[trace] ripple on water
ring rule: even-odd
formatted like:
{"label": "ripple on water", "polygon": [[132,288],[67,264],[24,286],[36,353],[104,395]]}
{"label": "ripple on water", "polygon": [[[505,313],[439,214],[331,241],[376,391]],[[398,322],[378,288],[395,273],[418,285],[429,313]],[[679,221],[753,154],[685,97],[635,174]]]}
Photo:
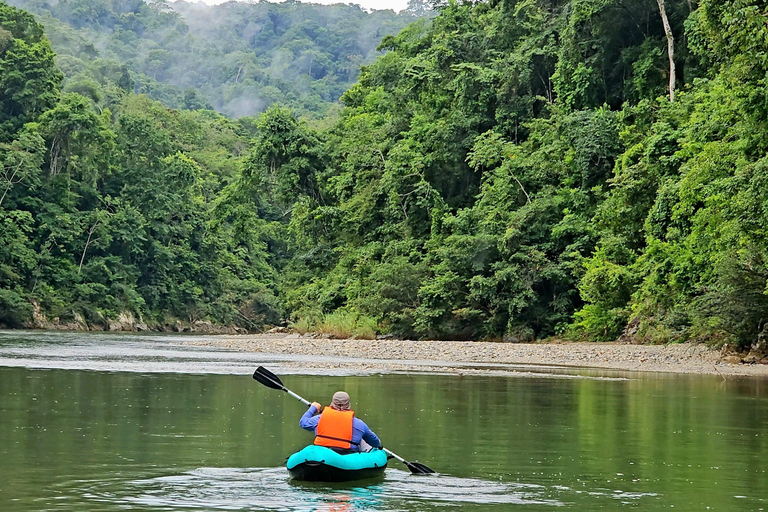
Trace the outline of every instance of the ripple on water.
{"label": "ripple on water", "polygon": [[343,484],[309,484],[290,482],[284,468],[201,468],[180,474],[127,481],[115,486],[116,482],[109,483],[110,491],[90,489],[86,496],[97,501],[134,509],[171,510],[233,510],[320,511],[333,512],[443,510],[452,506],[461,507],[474,504],[485,508],[495,505],[521,504],[559,506],[564,503],[547,498],[547,490],[543,486],[489,481],[440,475],[426,476],[414,476],[402,470],[388,469],[384,479],[363,485],[353,483]]}

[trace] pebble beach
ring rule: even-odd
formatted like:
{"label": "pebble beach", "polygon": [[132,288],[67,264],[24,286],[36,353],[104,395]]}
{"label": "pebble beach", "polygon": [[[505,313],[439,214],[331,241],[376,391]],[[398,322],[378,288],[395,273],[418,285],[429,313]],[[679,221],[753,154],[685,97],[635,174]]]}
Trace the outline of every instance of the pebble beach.
{"label": "pebble beach", "polygon": [[731,376],[749,376],[768,377],[768,365],[733,363],[722,357],[719,351],[711,349],[702,344],[638,345],[618,343],[560,342],[518,343],[503,343],[468,341],[357,340],[326,339],[295,334],[263,334],[259,335],[213,336],[203,341],[197,340],[190,343],[249,352],[256,352],[278,356],[305,356],[301,366],[322,369],[331,369],[377,371],[415,371],[461,373],[486,373],[494,371],[494,365],[530,365],[534,367],[592,368],[610,370],[719,375],[724,378]]}

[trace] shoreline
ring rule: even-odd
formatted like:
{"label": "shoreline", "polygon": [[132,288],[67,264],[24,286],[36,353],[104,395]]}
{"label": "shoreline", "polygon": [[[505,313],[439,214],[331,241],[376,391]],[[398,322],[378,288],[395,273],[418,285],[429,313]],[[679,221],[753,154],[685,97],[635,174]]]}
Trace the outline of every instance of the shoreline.
{"label": "shoreline", "polygon": [[[768,365],[726,362],[719,352],[702,344],[638,345],[616,342],[560,342],[554,341],[518,344],[474,341],[350,340],[326,339],[293,334],[254,334],[256,335],[220,336],[187,342],[191,345],[209,346],[240,351],[292,356],[314,356],[320,359],[301,365],[321,369],[359,369],[367,371],[407,371],[444,372],[462,374],[470,372],[480,374],[494,372],[493,365],[517,365],[537,367],[558,367],[567,369],[673,373],[728,376],[768,377]],[[490,366],[485,370],[471,365]]]}

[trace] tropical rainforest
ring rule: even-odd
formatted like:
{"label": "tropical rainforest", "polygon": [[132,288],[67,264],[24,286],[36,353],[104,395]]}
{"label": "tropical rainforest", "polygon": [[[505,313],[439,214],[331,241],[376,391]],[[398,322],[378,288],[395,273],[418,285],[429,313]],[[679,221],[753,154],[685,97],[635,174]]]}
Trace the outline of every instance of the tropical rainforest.
{"label": "tropical rainforest", "polygon": [[[639,342],[694,340],[746,346],[768,334],[768,9],[760,0],[509,0],[433,2],[434,16],[423,16],[382,38],[376,48],[347,46],[348,32],[333,32],[360,8],[300,4],[226,4],[222,23],[206,24],[193,16],[195,5],[133,0],[65,1],[29,4],[40,20],[24,11],[0,2],[0,319],[10,327],[30,325],[35,318],[81,318],[92,328],[107,328],[110,319],[127,312],[155,327],[197,319],[255,330],[286,323],[301,331],[344,325],[350,335],[522,341],[551,336],[598,341],[624,338]],[[320,13],[313,23],[292,15],[298,8]],[[259,98],[242,112],[229,98]],[[320,49],[305,60],[303,50],[311,41]],[[254,45],[264,34],[275,51]],[[391,12],[381,26],[397,24]]]}

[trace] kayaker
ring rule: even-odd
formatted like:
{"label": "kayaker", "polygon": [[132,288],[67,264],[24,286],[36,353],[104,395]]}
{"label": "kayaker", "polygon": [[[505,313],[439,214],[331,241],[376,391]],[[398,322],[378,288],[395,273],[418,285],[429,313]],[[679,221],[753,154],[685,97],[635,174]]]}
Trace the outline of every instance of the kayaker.
{"label": "kayaker", "polygon": [[350,397],[345,391],[339,391],[333,394],[331,405],[318,415],[322,407],[318,402],[313,402],[301,418],[300,423],[301,428],[315,433],[315,445],[328,447],[340,453],[350,453],[364,451],[368,451],[366,444],[373,448],[381,448],[382,444],[376,434],[367,426],[365,422],[354,416],[354,412],[350,408]]}

